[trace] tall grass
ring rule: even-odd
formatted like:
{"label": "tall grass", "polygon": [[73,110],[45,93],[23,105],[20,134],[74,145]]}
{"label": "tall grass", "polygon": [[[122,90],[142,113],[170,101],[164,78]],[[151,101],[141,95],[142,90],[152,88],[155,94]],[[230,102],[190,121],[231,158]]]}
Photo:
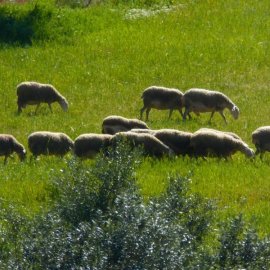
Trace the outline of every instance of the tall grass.
{"label": "tall grass", "polygon": [[[1,44],[0,55],[0,105],[1,129],[3,133],[10,133],[16,136],[23,144],[27,145],[27,137],[32,131],[42,130],[63,131],[75,139],[80,133],[93,132],[101,133],[101,120],[112,113],[128,117],[138,117],[142,102],[140,98],[143,89],[153,84],[177,87],[183,90],[193,87],[199,87],[220,90],[229,96],[240,107],[240,118],[236,122],[228,115],[228,126],[224,125],[222,118],[218,115],[214,116],[212,124],[208,124],[209,114],[203,114],[183,123],[175,111],[172,120],[167,120],[168,112],[152,110],[149,123],[150,128],[172,128],[193,131],[204,126],[235,132],[251,145],[251,132],[260,125],[268,125],[269,107],[267,101],[270,82],[269,75],[269,27],[270,21],[267,11],[269,7],[269,1],[173,1],[174,8],[169,12],[159,12],[152,16],[143,16],[133,19],[126,15],[131,8],[138,7],[150,8],[145,2],[128,4],[113,6],[113,2],[92,6],[86,9],[56,8],[50,5],[46,6],[51,12],[51,19],[46,22],[47,36],[41,39],[33,35],[30,45],[20,46]],[[178,159],[174,161],[145,161],[138,173],[138,180],[142,187],[145,195],[161,193],[167,185],[166,174],[173,171],[186,175],[192,172],[192,189],[218,201],[221,208],[226,210],[228,214],[242,211],[248,215],[256,217],[262,232],[268,232],[269,223],[267,202],[269,201],[269,155],[262,161],[249,162],[240,154],[236,154],[231,161]],[[10,160],[1,172],[0,194],[8,200],[16,199],[34,211],[41,205],[49,205],[48,199],[49,193],[46,189],[50,170],[59,170],[66,166],[65,160],[41,157],[37,162],[19,164],[17,158]],[[53,105],[53,114],[44,104],[37,115],[33,115],[34,107],[28,106],[20,116],[16,115],[16,85],[25,79],[51,83],[67,98],[70,104],[70,111],[65,114],[57,104]],[[35,5],[31,3],[23,7],[15,7],[16,11],[33,9]]]}

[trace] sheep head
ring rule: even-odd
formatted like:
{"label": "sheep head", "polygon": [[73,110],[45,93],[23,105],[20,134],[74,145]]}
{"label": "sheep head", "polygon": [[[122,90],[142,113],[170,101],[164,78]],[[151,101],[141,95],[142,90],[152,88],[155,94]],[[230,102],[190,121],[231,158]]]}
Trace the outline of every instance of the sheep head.
{"label": "sheep head", "polygon": [[231,110],[231,113],[234,119],[238,119],[240,111],[238,107],[235,105],[234,105]]}
{"label": "sheep head", "polygon": [[63,110],[63,111],[67,111],[68,109],[68,103],[66,99],[64,98],[60,100],[59,103],[61,107]]}
{"label": "sheep head", "polygon": [[26,156],[26,150],[23,148],[19,153],[18,151],[18,155],[21,161],[25,160]]}

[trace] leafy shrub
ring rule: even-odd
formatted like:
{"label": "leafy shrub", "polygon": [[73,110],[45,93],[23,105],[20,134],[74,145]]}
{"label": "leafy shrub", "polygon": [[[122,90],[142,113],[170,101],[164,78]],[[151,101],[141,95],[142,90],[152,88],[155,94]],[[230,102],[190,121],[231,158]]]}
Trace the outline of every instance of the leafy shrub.
{"label": "leafy shrub", "polygon": [[0,36],[0,42],[11,43],[18,43],[22,45],[31,44],[33,39],[45,39],[49,36],[48,24],[52,16],[52,11],[49,6],[37,5],[31,6],[31,9],[27,4],[27,9],[20,6],[12,5],[2,5],[0,8],[0,23],[1,27]]}
{"label": "leafy shrub", "polygon": [[[250,269],[268,269],[270,265],[269,259],[270,245],[269,239],[259,239],[256,232],[244,226],[244,222],[240,216],[222,224],[220,232],[216,233],[219,238],[210,241],[205,239],[216,237],[211,231],[214,227],[213,218],[214,214],[212,203],[190,192],[189,177],[171,176],[166,192],[159,197],[144,199],[136,183],[136,168],[140,163],[141,159],[139,154],[130,150],[126,145],[121,144],[105,155],[100,155],[93,166],[87,166],[75,160],[71,160],[68,168],[54,179],[52,187],[52,193],[55,203],[51,210],[46,213],[42,213],[32,219],[23,218],[11,208],[1,211],[0,249],[1,253],[0,257],[1,265],[7,269],[237,269],[241,268]],[[209,244],[216,240],[218,244]]]}
{"label": "leafy shrub", "polygon": [[245,228],[243,219],[241,214],[231,220],[227,224],[223,224],[220,236],[220,246],[217,255],[216,259],[219,261],[216,263],[225,269],[232,268],[240,269],[238,268],[247,269],[269,269],[270,263],[270,243],[268,238],[261,240],[258,237],[256,230],[249,228]]}

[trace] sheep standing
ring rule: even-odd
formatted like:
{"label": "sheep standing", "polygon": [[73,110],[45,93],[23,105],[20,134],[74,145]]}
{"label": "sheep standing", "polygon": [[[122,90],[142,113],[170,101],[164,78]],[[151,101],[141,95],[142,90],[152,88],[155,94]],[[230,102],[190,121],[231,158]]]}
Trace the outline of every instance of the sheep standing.
{"label": "sheep standing", "polygon": [[159,158],[165,156],[165,155],[170,156],[174,153],[173,152],[169,147],[159,140],[154,136],[150,134],[136,133],[129,131],[127,132],[120,132],[115,134],[111,139],[112,145],[114,145],[121,140],[128,141],[132,147],[135,147],[142,146],[145,154],[153,157],[157,157]]}
{"label": "sheep standing", "polygon": [[260,154],[261,159],[263,155],[266,151],[270,152],[270,126],[263,126],[258,128],[252,133],[252,141],[256,148],[256,154]]}
{"label": "sheep standing", "polygon": [[227,122],[223,112],[227,107],[230,111],[234,119],[237,119],[239,115],[239,109],[227,96],[220,92],[216,91],[201,89],[196,88],[192,88],[184,93],[183,98],[183,104],[185,107],[185,111],[183,117],[184,121],[187,115],[191,112],[197,113],[206,112],[211,112],[211,115],[209,121],[210,122],[215,112],[219,112],[226,124]]}
{"label": "sheep standing", "polygon": [[190,142],[190,146],[192,150],[193,155],[197,157],[200,156],[206,157],[208,156],[225,157],[223,158],[231,157],[235,152],[239,151],[243,153],[248,157],[254,156],[254,151],[250,148],[249,148],[247,144],[240,139],[235,138],[231,135],[221,131],[217,131],[209,129],[204,130],[199,130],[194,133],[191,137]]}
{"label": "sheep standing", "polygon": [[192,134],[193,133],[172,129],[161,129],[155,131],[154,136],[172,149],[176,155],[181,155],[185,156],[186,155],[190,155],[191,151],[190,146],[190,141]]}
{"label": "sheep standing", "polygon": [[86,158],[92,158],[98,154],[102,149],[107,149],[110,145],[110,141],[112,137],[112,135],[106,134],[96,134],[90,133],[88,134],[83,134],[77,137],[74,142],[74,154],[79,157]]}
{"label": "sheep standing", "polygon": [[159,86],[152,86],[146,89],[145,89],[141,97],[143,100],[144,107],[140,110],[140,119],[142,119],[143,115],[143,113],[146,109],[146,121],[148,121],[150,110],[153,108],[160,110],[169,110],[169,118],[170,120],[173,110],[177,110],[180,112],[181,116],[183,116],[182,111],[182,98],[183,94],[180,90],[172,88],[168,88]]}
{"label": "sheep standing", "polygon": [[222,134],[224,134],[224,133],[230,136],[231,136],[236,139],[242,140],[238,135],[232,132],[228,131],[222,131],[214,129],[208,128],[201,128],[197,131],[207,131],[205,132],[209,131],[212,132],[210,131],[219,132]]}
{"label": "sheep standing", "polygon": [[14,136],[7,134],[0,134],[0,156],[5,156],[4,163],[5,165],[7,161],[7,159],[12,153],[16,152],[21,161],[25,159],[26,155],[26,151],[23,145],[17,141],[17,140]]}
{"label": "sheep standing", "polygon": [[59,132],[39,131],[33,133],[28,136],[28,146],[30,150],[34,157],[36,157],[40,155],[55,155],[63,157],[66,154],[71,150],[73,149],[73,145],[74,145],[73,141],[66,134]]}
{"label": "sheep standing", "polygon": [[52,110],[51,103],[58,102],[63,110],[66,111],[68,110],[68,103],[67,101],[52,85],[48,84],[43,84],[36,82],[21,82],[17,87],[17,97],[18,113],[21,113],[22,109],[26,107],[26,105],[37,105],[35,112],[36,113],[41,103],[47,103],[52,113]]}
{"label": "sheep standing", "polygon": [[110,134],[112,135],[118,132],[124,131],[128,131],[134,128],[147,129],[149,129],[147,125],[144,122],[137,119],[129,119],[119,116],[108,116],[103,120],[102,127],[102,133],[105,134]]}
{"label": "sheep standing", "polygon": [[189,155],[191,150],[190,147],[190,140],[192,133],[173,129],[148,130],[142,129],[132,129],[131,132],[142,134],[144,133],[150,134],[154,136],[166,145],[170,147],[176,155],[181,155],[185,156],[187,154]]}

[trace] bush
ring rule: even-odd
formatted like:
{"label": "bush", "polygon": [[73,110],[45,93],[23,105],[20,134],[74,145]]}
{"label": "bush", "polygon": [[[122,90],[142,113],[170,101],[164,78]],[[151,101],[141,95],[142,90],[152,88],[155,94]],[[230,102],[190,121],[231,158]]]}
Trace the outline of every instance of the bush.
{"label": "bush", "polygon": [[0,42],[9,43],[17,43],[23,45],[31,44],[33,39],[44,39],[48,38],[49,32],[48,28],[48,24],[52,16],[52,11],[49,6],[37,5],[31,6],[31,9],[27,4],[27,7],[23,8],[21,6],[11,5],[2,5],[0,8],[0,23],[1,27],[0,36]]}
{"label": "bush", "polygon": [[268,269],[270,265],[269,257],[270,248],[268,239],[259,239],[256,232],[245,227],[241,216],[222,224],[217,244],[210,244],[216,235],[211,232],[214,227],[213,221],[214,211],[211,202],[191,193],[189,187],[189,177],[171,176],[166,192],[159,197],[144,200],[136,183],[136,168],[140,163],[141,159],[139,154],[130,150],[126,145],[121,144],[105,155],[100,155],[94,165],[89,167],[75,160],[70,161],[68,168],[61,175],[54,179],[52,189],[55,203],[51,210],[46,213],[40,214],[33,219],[23,218],[12,210],[1,210],[2,222],[2,228],[0,232],[1,246],[0,264],[7,269],[187,269]]}

